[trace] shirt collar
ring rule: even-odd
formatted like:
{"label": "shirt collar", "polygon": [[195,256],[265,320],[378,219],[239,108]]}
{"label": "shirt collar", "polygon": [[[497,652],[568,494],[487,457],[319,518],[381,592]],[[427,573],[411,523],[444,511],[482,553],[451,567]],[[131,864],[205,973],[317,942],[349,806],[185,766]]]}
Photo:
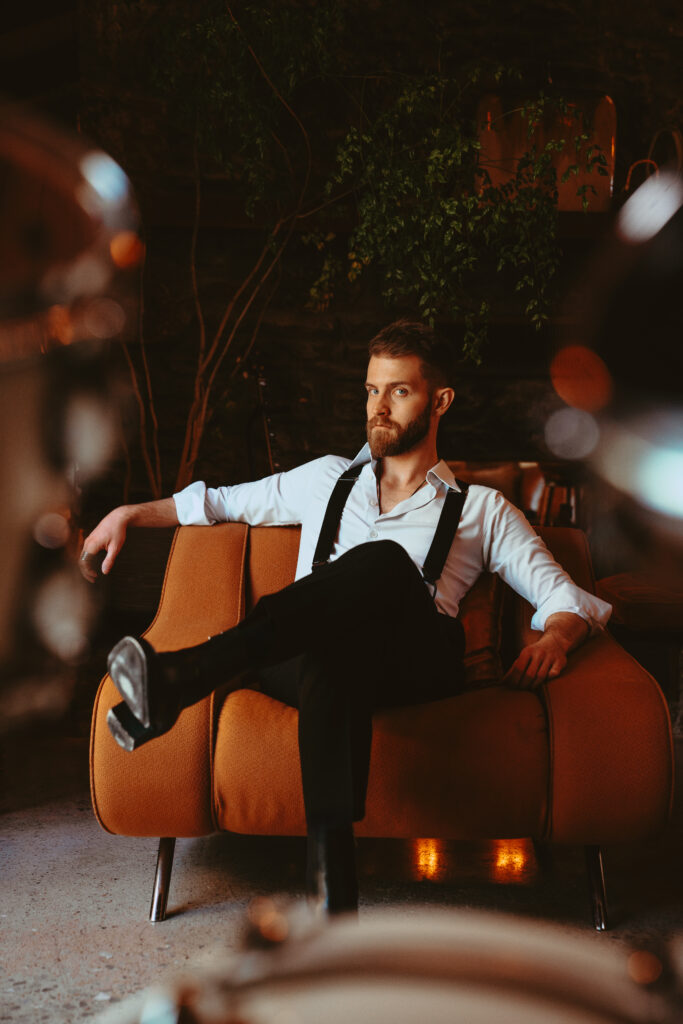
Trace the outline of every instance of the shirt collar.
{"label": "shirt collar", "polygon": [[[440,483],[453,490],[457,491],[461,490],[453,474],[447,464],[444,460],[441,460],[427,472],[426,479],[438,489],[438,484]],[[370,463],[373,473],[376,473],[377,460],[373,459],[371,455],[369,443],[366,443],[353,460],[348,468],[354,468],[359,465],[363,466]]]}
{"label": "shirt collar", "polygon": [[447,463],[445,460],[440,460],[433,468],[428,471],[427,475],[427,479],[434,483],[434,477],[448,488],[460,492],[461,489]]}

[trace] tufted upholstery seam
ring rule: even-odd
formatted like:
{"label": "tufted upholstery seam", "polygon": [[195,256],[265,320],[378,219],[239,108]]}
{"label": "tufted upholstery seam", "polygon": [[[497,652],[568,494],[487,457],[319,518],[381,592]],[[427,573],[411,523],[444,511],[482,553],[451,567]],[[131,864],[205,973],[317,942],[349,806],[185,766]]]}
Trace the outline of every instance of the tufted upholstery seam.
{"label": "tufted upholstery seam", "polygon": [[[217,706],[216,691],[211,694],[210,702],[209,733],[209,752],[211,795],[210,808],[212,821],[215,831],[220,831],[218,800],[215,783],[215,747],[220,714],[220,710]],[[240,561],[239,596],[236,624],[242,620],[244,616],[246,603],[245,594],[246,559],[249,537],[249,528],[248,524],[243,524],[243,537]]]}

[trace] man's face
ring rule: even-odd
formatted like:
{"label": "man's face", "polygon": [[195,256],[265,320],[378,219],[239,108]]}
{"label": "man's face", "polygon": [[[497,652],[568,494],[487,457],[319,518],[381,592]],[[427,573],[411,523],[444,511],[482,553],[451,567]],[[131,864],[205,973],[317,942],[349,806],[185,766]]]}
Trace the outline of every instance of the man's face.
{"label": "man's face", "polygon": [[421,373],[421,361],[417,355],[397,357],[370,357],[366,382],[367,402],[367,436],[373,458],[401,455],[415,448],[429,433],[433,418],[433,392]]}

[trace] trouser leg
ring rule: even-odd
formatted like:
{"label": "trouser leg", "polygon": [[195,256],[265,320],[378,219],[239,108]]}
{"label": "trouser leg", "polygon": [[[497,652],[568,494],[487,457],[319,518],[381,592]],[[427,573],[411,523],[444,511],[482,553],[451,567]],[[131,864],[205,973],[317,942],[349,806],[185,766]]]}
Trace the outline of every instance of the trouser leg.
{"label": "trouser leg", "polygon": [[418,570],[403,548],[393,541],[378,541],[357,546],[339,558],[278,592],[262,597],[252,614],[266,616],[273,626],[274,645],[281,657],[292,656],[314,646],[358,642],[367,643],[365,637],[372,630],[375,645],[391,650],[402,635],[404,629],[420,623],[425,616],[431,618],[434,612],[433,602]]}
{"label": "trouser leg", "polygon": [[[153,731],[145,730],[140,743],[172,726],[181,708],[194,703],[225,682],[233,689],[244,684],[238,675],[245,670],[260,670],[262,690],[300,708],[300,749],[307,818],[347,822],[363,816],[370,749],[372,711],[378,707],[432,700],[451,692],[457,673],[460,652],[454,651],[450,636],[444,641],[443,626],[453,621],[438,615],[422,578],[403,548],[390,541],[356,547],[338,560],[261,601],[243,623],[201,645],[178,652],[153,654],[146,668],[139,662],[144,652],[126,642],[118,655],[119,669],[109,668],[130,709],[132,702],[125,685],[134,676],[133,697],[148,706]],[[295,658],[295,666],[280,674],[272,667]],[[129,734],[134,725],[123,720],[120,724]],[[284,677],[286,693],[281,692]]]}
{"label": "trouser leg", "polygon": [[315,653],[305,653],[283,664],[259,672],[259,687],[263,693],[299,709],[298,736],[303,794],[307,823],[337,825],[359,820],[363,817],[371,746],[371,718],[374,707],[365,676],[340,657],[325,659]]}
{"label": "trouser leg", "polygon": [[[309,651],[287,662],[259,672],[260,686],[265,693],[299,708],[299,743],[304,799],[308,823],[324,821],[334,825],[364,817],[372,732],[372,712],[379,707],[422,702],[453,694],[461,684],[463,636],[458,623],[437,614],[423,581],[402,549],[392,544],[377,552],[378,545],[366,545],[322,570],[329,581],[335,579],[335,590],[330,599],[344,624],[334,646],[311,641]],[[318,586],[317,573],[295,584],[298,600],[308,600],[310,593],[316,593],[317,630],[311,635],[330,635],[325,625],[326,586]],[[347,591],[348,607],[339,598],[339,591]],[[283,620],[289,619],[290,609],[285,607]]]}
{"label": "trouser leg", "polygon": [[[391,541],[379,541],[358,546],[331,563],[273,594],[265,596],[238,626],[203,643],[165,657],[185,678],[185,690],[188,701],[195,702],[208,694],[221,683],[248,669],[259,670],[287,660],[305,652],[314,651],[325,657],[347,645],[361,646],[374,660],[389,659],[408,641],[411,634],[421,634],[433,621],[435,614],[433,602],[419,572],[403,548]],[[418,671],[411,679],[411,687],[431,686],[434,681]],[[409,662],[413,665],[415,652],[411,649]]]}

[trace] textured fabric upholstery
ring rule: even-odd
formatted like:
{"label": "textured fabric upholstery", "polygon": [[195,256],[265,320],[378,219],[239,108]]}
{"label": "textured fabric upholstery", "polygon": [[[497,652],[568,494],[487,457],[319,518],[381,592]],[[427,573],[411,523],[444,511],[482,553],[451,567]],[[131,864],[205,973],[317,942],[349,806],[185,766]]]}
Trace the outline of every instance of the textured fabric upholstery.
{"label": "textured fabric upholstery", "polygon": [[683,588],[674,589],[642,571],[621,573],[599,580],[596,586],[597,595],[613,604],[613,621],[634,630],[651,632],[668,631],[676,633],[683,633]]}
{"label": "textured fabric upholstery", "polygon": [[549,741],[552,770],[552,790],[549,837],[557,841],[604,843],[654,834],[669,818],[673,787],[673,756],[668,707],[660,690],[650,675],[607,634],[591,639],[573,655],[566,671],[545,688],[550,730]]}
{"label": "textured fabric upholstery", "polygon": [[[358,835],[459,838],[508,838],[532,835],[562,841],[595,843],[642,838],[662,828],[668,819],[672,789],[672,743],[667,706],[654,680],[607,635],[591,639],[573,655],[568,670],[537,694],[492,687],[501,668],[495,663],[483,688],[433,704],[376,713],[366,819],[357,827]],[[174,729],[132,755],[120,751],[106,729],[106,710],[119,699],[106,676],[96,698],[91,747],[92,798],[99,821],[109,831],[131,835],[198,835],[221,829],[252,833],[299,834],[304,830],[297,743],[297,712],[255,691],[239,690],[223,700],[219,694],[184,712]],[[249,528],[237,523],[216,527],[179,527],[169,560],[159,612],[146,635],[158,649],[174,649],[194,643],[232,624],[265,593],[278,589],[293,579],[298,543],[298,528]],[[502,607],[504,631],[513,633],[517,647],[529,637],[530,608],[508,593],[502,605],[488,599],[499,584],[485,579],[462,605],[471,654],[496,645]],[[573,529],[548,528],[540,531],[555,555],[581,586],[594,589],[585,536]]]}
{"label": "textured fabric upholstery", "polygon": [[[96,695],[90,753],[92,799],[96,815],[104,828],[117,834],[189,836],[207,834],[216,829],[211,794],[213,714],[215,698],[209,698],[183,712],[172,731],[138,750],[133,756],[123,751],[110,736],[106,723],[107,710],[121,699],[107,675]],[[202,527],[187,527],[176,531],[157,615],[144,636],[159,650],[172,650],[195,644],[235,624],[244,612],[244,570],[248,527],[237,524],[226,530],[211,531]]]}
{"label": "textured fabric upholstery", "polygon": [[[546,809],[547,777],[547,741],[545,721],[540,704],[533,695],[498,689],[490,689],[425,705],[381,711],[374,716],[373,746],[365,819],[355,827],[358,835],[396,837],[437,836],[443,838],[501,838],[543,834]],[[221,713],[215,757],[215,795],[219,827],[232,831],[259,834],[305,834],[297,742],[297,712],[259,693],[241,689],[227,698]]]}

